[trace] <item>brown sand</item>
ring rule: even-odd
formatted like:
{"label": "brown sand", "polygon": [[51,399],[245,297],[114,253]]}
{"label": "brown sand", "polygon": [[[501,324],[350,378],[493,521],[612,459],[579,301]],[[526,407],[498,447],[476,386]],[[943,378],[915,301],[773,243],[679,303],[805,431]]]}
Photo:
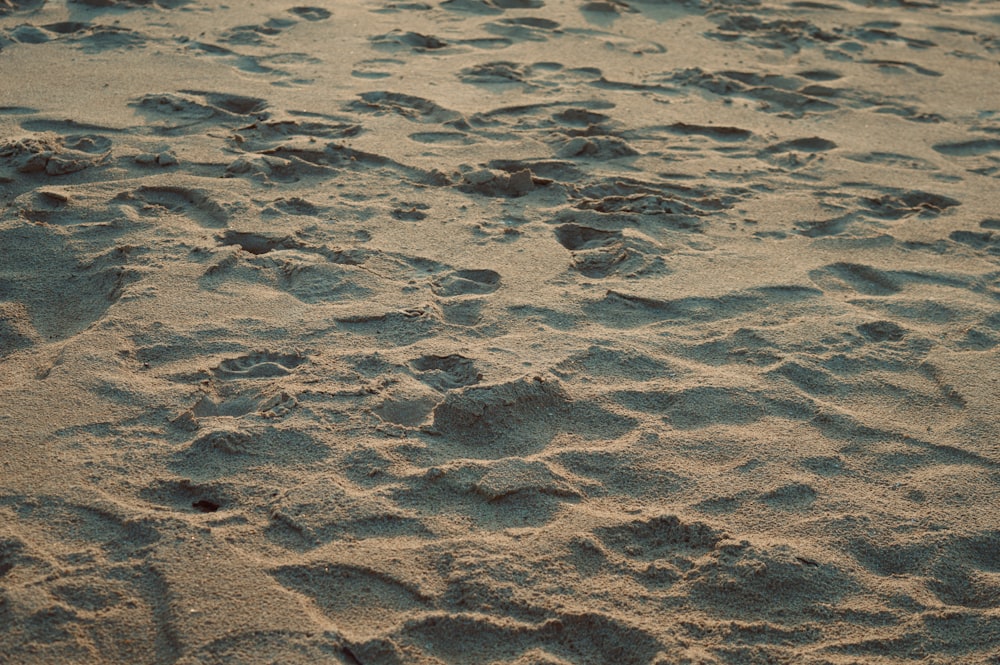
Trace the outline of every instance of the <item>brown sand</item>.
{"label": "brown sand", "polygon": [[690,0],[331,0],[318,7],[237,0],[0,0],[0,663],[178,663],[596,663],[1000,663],[1000,5],[988,0]]}

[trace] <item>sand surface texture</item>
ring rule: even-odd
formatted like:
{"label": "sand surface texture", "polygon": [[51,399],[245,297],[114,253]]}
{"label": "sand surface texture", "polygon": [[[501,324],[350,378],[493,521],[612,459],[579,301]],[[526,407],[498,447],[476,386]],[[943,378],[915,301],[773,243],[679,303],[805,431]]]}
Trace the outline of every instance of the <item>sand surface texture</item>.
{"label": "sand surface texture", "polygon": [[13,665],[262,663],[483,664],[1000,663],[1000,4],[986,0],[690,0],[346,0],[315,5],[241,0],[0,0],[0,661]]}

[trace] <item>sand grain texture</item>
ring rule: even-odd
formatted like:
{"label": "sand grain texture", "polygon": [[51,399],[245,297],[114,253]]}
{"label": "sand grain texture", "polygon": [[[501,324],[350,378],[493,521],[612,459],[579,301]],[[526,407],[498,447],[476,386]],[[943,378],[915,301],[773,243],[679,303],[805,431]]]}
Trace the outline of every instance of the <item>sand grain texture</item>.
{"label": "sand grain texture", "polygon": [[22,665],[57,663],[696,664],[1000,663],[1000,6],[988,0],[685,0],[467,0],[225,3],[215,0],[0,0],[0,525],[0,662]]}

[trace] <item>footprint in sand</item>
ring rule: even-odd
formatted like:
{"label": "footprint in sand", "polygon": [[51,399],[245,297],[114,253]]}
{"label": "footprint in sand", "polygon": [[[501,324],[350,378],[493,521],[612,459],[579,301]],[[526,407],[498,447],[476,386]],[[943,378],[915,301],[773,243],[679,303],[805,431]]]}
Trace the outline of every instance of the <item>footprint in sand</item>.
{"label": "footprint in sand", "polygon": [[434,36],[396,29],[384,34],[371,37],[370,40],[375,47],[384,50],[395,51],[407,47],[418,53],[443,49],[447,47],[448,43]]}
{"label": "footprint in sand", "polygon": [[466,83],[490,85],[503,84],[528,84],[529,68],[514,62],[501,61],[477,64],[467,67],[461,70],[459,74],[459,79]]}
{"label": "footprint in sand", "polygon": [[500,288],[501,280],[499,273],[486,269],[478,270],[458,270],[447,273],[434,281],[431,286],[432,290],[436,295],[444,297],[491,293]]}
{"label": "footprint in sand", "polygon": [[625,260],[628,255],[622,242],[623,237],[620,231],[608,231],[572,224],[565,224],[556,228],[555,233],[560,244],[573,253],[573,267],[587,277],[604,277],[614,270],[615,266]]}
{"label": "footprint in sand", "polygon": [[800,117],[805,114],[834,111],[838,109],[837,105],[806,92],[812,85],[797,91],[802,81],[794,77],[763,75],[752,72],[730,71],[710,72],[695,68],[674,71],[665,81],[683,87],[693,86],[701,88],[713,94],[728,98],[735,96],[745,97],[760,102],[760,110],[771,113],[787,114],[794,117]]}
{"label": "footprint in sand", "polygon": [[[552,618],[539,623],[515,622],[483,612],[461,614],[453,613],[417,613],[393,633],[394,640],[375,638],[351,644],[350,649],[357,662],[406,662],[416,652],[420,661],[456,662],[456,635],[467,636],[468,642],[463,644],[463,652],[474,647],[484,662],[513,662],[552,665],[570,662],[617,663],[652,663],[663,653],[662,644],[651,631],[623,621],[613,612],[572,610],[556,613]],[[463,562],[463,567],[470,566],[475,572],[464,571],[480,584],[492,586],[508,583],[505,576],[497,571],[490,571],[487,562]],[[420,645],[426,654],[408,649],[405,657],[395,640]],[[464,578],[447,589],[448,594],[462,593],[469,583]],[[544,566],[547,562],[519,560],[517,564],[536,568]],[[511,653],[524,655],[516,661],[510,659]],[[568,659],[559,656],[566,653],[574,655]]]}
{"label": "footprint in sand", "polygon": [[279,354],[266,351],[260,351],[254,353],[223,361],[212,371],[218,378],[227,379],[238,379],[269,378],[288,375],[291,370],[306,362],[306,358],[298,353],[284,354]]}
{"label": "footprint in sand", "polygon": [[451,354],[446,356],[432,355],[424,355],[410,362],[411,367],[418,373],[418,378],[428,385],[442,392],[476,384],[481,380],[482,375],[477,369],[473,360],[458,354]]}
{"label": "footprint in sand", "polygon": [[175,9],[183,6],[189,4],[190,0],[70,0],[71,3],[80,4],[94,8],[114,10],[125,9],[131,9],[151,6],[161,9]]}
{"label": "footprint in sand", "polygon": [[430,100],[418,96],[386,91],[375,91],[359,94],[360,100],[352,102],[347,105],[347,109],[367,113],[392,113],[400,115],[412,121],[428,123],[444,123],[462,120],[462,115],[458,112],[443,107]]}
{"label": "footprint in sand", "polygon": [[945,155],[963,157],[980,156],[1000,152],[1000,139],[984,138],[965,141],[939,143],[932,146],[935,151]]}
{"label": "footprint in sand", "polygon": [[440,3],[441,8],[454,11],[468,12],[481,15],[502,13],[505,9],[536,9],[544,6],[544,0],[446,0]]}
{"label": "footprint in sand", "polygon": [[308,21],[318,21],[330,18],[332,14],[331,12],[321,7],[307,6],[297,6],[289,9],[288,11]]}
{"label": "footprint in sand", "polygon": [[268,117],[267,103],[264,99],[237,95],[185,90],[178,93],[145,94],[129,104],[148,119],[162,121],[160,127],[165,130],[188,128],[199,123],[222,120],[243,124],[249,120],[257,120]]}
{"label": "footprint in sand", "polygon": [[747,140],[753,136],[752,131],[736,127],[726,126],[710,126],[678,122],[664,128],[666,132],[681,136],[702,136],[720,142],[738,142]]}
{"label": "footprint in sand", "polygon": [[938,170],[938,166],[931,161],[911,155],[878,151],[846,154],[846,158],[856,162],[880,165],[916,171],[933,171]]}
{"label": "footprint in sand", "polygon": [[105,137],[90,135],[55,136],[45,133],[0,142],[0,164],[7,164],[19,173],[26,174],[42,174],[50,176],[62,176],[105,164],[109,161],[111,141]]}
{"label": "footprint in sand", "polygon": [[[728,538],[727,534],[699,521],[685,521],[674,515],[662,515],[646,519],[637,519],[621,525],[596,529],[596,534],[603,546],[623,557],[627,562],[637,564],[658,561],[673,561],[688,569],[691,561],[715,549],[719,543]],[[648,565],[637,565],[634,570],[641,573],[653,572]]]}
{"label": "footprint in sand", "polygon": [[474,326],[481,320],[481,310],[486,301],[482,298],[468,297],[493,293],[501,286],[501,279],[499,274],[491,270],[455,270],[447,273],[432,281],[430,286],[433,293],[444,299],[438,303],[444,321],[455,325]]}
{"label": "footprint in sand", "polygon": [[231,219],[231,212],[227,207],[234,206],[238,208],[238,204],[221,204],[211,192],[198,188],[170,185],[165,186],[151,185],[139,187],[133,191],[123,192],[116,197],[116,201],[134,205],[140,212],[159,215],[165,212],[176,214],[191,219],[203,227],[224,227]]}
{"label": "footprint in sand", "polygon": [[560,24],[554,21],[537,17],[522,17],[518,18],[504,18],[485,26],[488,31],[516,41],[547,41],[553,35],[563,34],[559,28]]}
{"label": "footprint in sand", "polygon": [[867,339],[874,342],[896,342],[901,340],[906,336],[908,331],[900,326],[890,321],[880,320],[864,324],[858,325],[856,329]]}
{"label": "footprint in sand", "polygon": [[44,4],[45,0],[6,0],[0,4],[0,16],[18,12],[27,12],[35,10],[39,8]]}
{"label": "footprint in sand", "polygon": [[387,78],[393,75],[393,70],[405,64],[403,60],[394,58],[373,58],[356,62],[350,74],[355,78],[374,79],[378,79]]}
{"label": "footprint in sand", "polygon": [[861,202],[862,206],[867,209],[869,214],[880,219],[892,221],[914,216],[925,218],[938,216],[951,207],[961,205],[961,201],[946,196],[915,190],[911,191],[889,190],[889,192],[877,198],[863,198]]}
{"label": "footprint in sand", "polygon": [[279,249],[291,249],[299,247],[303,244],[289,236],[273,237],[257,233],[229,230],[218,237],[221,246],[238,246],[249,254],[260,255]]}
{"label": "footprint in sand", "polygon": [[556,228],[555,235],[560,244],[572,253],[572,267],[586,277],[597,278],[607,277],[615,273],[624,274],[631,277],[652,274],[661,274],[669,272],[661,255],[662,251],[652,240],[631,234],[627,236],[620,231],[610,231],[574,224],[563,224]]}

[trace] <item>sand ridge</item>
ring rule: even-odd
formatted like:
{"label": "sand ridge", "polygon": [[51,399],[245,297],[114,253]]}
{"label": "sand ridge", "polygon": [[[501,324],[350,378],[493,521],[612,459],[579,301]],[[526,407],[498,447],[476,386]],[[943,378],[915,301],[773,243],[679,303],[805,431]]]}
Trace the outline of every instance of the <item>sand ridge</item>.
{"label": "sand ridge", "polygon": [[1000,188],[1000,12],[987,0],[823,0],[469,0],[225,3],[214,0],[0,0],[0,477],[0,661],[14,663],[701,663],[996,663],[1000,642]]}

